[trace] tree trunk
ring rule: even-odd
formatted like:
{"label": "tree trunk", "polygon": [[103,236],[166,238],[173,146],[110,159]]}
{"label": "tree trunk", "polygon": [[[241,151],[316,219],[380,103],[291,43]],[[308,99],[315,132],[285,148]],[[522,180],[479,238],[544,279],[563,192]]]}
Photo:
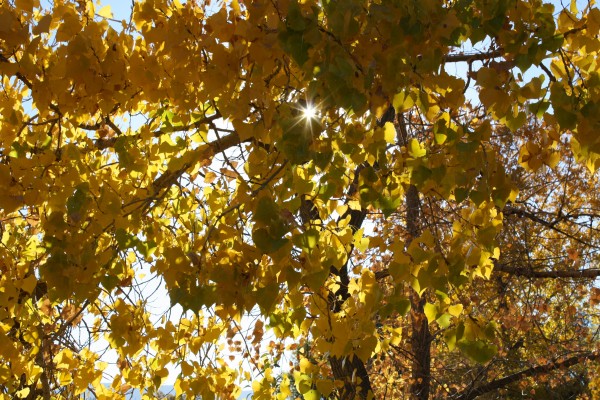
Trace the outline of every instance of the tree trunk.
{"label": "tree trunk", "polygon": [[[410,390],[412,399],[425,400],[429,398],[430,384],[430,372],[431,356],[430,352],[431,336],[427,318],[424,312],[424,307],[426,300],[424,296],[420,296],[417,292],[411,289],[410,302],[411,302],[410,321],[412,329],[410,346],[413,355],[412,366],[412,382]],[[420,227],[419,223],[420,211],[419,195],[415,185],[410,185],[406,193],[406,198],[407,214],[406,219],[407,227],[410,237],[409,242],[420,234]]]}
{"label": "tree trunk", "polygon": [[[424,312],[424,306],[426,302],[426,298],[415,291],[411,289],[410,302],[411,302],[410,321],[412,330],[410,344],[413,357],[412,362],[412,381],[410,389],[412,399],[425,400],[429,398],[430,387],[431,345],[431,334],[429,330],[428,320]],[[420,213],[420,202],[418,190],[414,185],[410,185],[407,189],[406,194],[406,225],[409,236],[406,245],[407,247],[412,240],[421,234]],[[404,145],[408,145],[408,133],[406,128],[404,116],[400,114],[398,120],[398,141]]]}
{"label": "tree trunk", "polygon": [[[362,360],[355,356],[349,356],[345,357],[330,357],[329,362],[335,379],[344,382],[344,386],[340,393],[340,399],[345,400],[372,398],[372,390],[368,373]],[[350,296],[348,289],[349,282],[348,265],[350,258],[349,256],[345,263],[339,270],[331,265],[331,273],[339,277],[340,282],[340,286],[337,291],[329,294],[330,311],[337,314],[341,309],[343,304]],[[366,209],[354,210],[349,208],[340,218],[342,220],[350,216],[350,220],[349,224],[354,234],[362,225],[366,216]],[[348,197],[352,198],[358,189],[358,176],[364,165],[360,165],[356,170],[354,180],[348,191]],[[350,245],[350,253],[352,253],[354,246]]]}

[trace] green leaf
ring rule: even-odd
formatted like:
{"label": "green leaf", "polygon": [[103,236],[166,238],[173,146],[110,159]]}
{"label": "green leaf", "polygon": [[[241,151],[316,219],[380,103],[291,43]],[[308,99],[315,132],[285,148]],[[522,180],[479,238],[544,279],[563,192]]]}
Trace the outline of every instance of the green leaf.
{"label": "green leaf", "polygon": [[256,222],[263,225],[270,225],[273,221],[279,217],[279,213],[280,211],[278,206],[271,198],[267,196],[262,196],[258,201],[254,215],[253,219]]}
{"label": "green leaf", "polygon": [[374,183],[378,181],[379,179],[377,173],[373,167],[369,166],[366,166],[360,173],[360,177],[364,179],[366,182],[370,183]]}
{"label": "green leaf", "polygon": [[156,250],[157,246],[155,242],[153,241],[144,241],[137,239],[136,242],[135,246],[138,251],[141,254],[145,257],[149,256]]}
{"label": "green leaf", "polygon": [[395,197],[393,198],[389,197],[381,196],[378,202],[382,212],[386,218],[387,218],[398,209],[402,201],[402,197]]}
{"label": "green leaf", "polygon": [[177,287],[170,290],[169,294],[171,305],[180,304],[184,310],[199,311],[205,306],[210,306],[215,304],[216,294],[216,287],[212,285],[205,285],[201,287],[183,288]]}
{"label": "green leaf", "polygon": [[333,151],[327,150],[325,151],[321,151],[314,154],[313,160],[316,166],[322,170],[325,170],[326,168],[331,162],[333,155]]}
{"label": "green leaf", "polygon": [[367,104],[367,99],[365,95],[361,92],[353,89],[351,90],[349,98],[350,102],[350,109],[355,113],[359,115],[364,112]]}
{"label": "green leaf", "polygon": [[436,321],[441,328],[447,328],[450,326],[452,317],[450,314],[445,313],[436,319]]}
{"label": "green leaf", "polygon": [[395,303],[395,308],[398,313],[402,316],[405,316],[408,312],[410,310],[411,306],[410,300],[406,299],[402,299]]}
{"label": "green leaf", "polygon": [[362,203],[368,204],[378,200],[379,196],[379,193],[371,187],[369,186],[363,186],[359,189],[359,193],[360,197]]}
{"label": "green leaf", "polygon": [[497,233],[495,226],[489,226],[482,229],[477,229],[477,236],[478,242],[482,244],[485,248],[489,248],[493,247]]}
{"label": "green leaf", "polygon": [[294,165],[298,165],[303,164],[309,160],[314,156],[310,148],[312,140],[312,134],[303,121],[294,119],[281,121],[281,125],[283,130],[283,134],[281,138],[277,143],[277,147],[285,154],[287,159]]}
{"label": "green leaf", "polygon": [[432,171],[424,166],[422,165],[417,165],[413,170],[411,176],[411,183],[419,187],[425,184],[425,183],[432,175]]}
{"label": "green leaf", "polygon": [[284,238],[275,236],[271,234],[269,230],[265,228],[259,228],[254,230],[252,234],[252,238],[255,244],[262,252],[266,254],[270,254],[275,252],[289,242],[289,239]]}
{"label": "green leaf", "polygon": [[378,342],[376,337],[372,335],[367,336],[362,338],[359,348],[355,352],[356,356],[364,362],[368,362],[367,361],[371,356],[376,347]]}
{"label": "green leaf", "polygon": [[460,203],[467,198],[469,194],[469,190],[465,188],[460,187],[456,187],[458,188],[455,188],[454,193],[455,201],[458,203]]}
{"label": "green leaf", "polygon": [[457,337],[456,333],[456,329],[450,329],[444,333],[444,340],[447,345],[449,350],[452,351],[456,346]]}
{"label": "green leaf", "polygon": [[280,32],[278,37],[283,49],[292,57],[297,64],[301,66],[305,64],[308,59],[308,50],[312,47],[309,42],[304,39],[302,32],[298,32],[291,30]]}
{"label": "green leaf", "polygon": [[115,238],[117,241],[117,243],[119,250],[122,250],[133,247],[136,243],[135,239],[136,239],[133,235],[129,234],[126,230],[122,228],[118,228],[115,233]]}
{"label": "green leaf", "polygon": [[462,340],[457,343],[460,350],[468,357],[475,361],[480,363],[484,363],[490,361],[494,356],[497,352],[497,347],[480,340],[470,341]]}
{"label": "green leaf", "polygon": [[477,190],[474,190],[469,193],[469,197],[473,202],[476,206],[478,206],[486,200],[488,199],[488,196],[486,192]]}
{"label": "green leaf", "polygon": [[325,282],[329,274],[329,269],[327,268],[320,271],[313,273],[307,275],[303,277],[303,281],[307,284],[310,289],[316,292],[318,292],[321,288]]}
{"label": "green leaf", "polygon": [[268,315],[272,309],[274,305],[280,290],[279,285],[275,284],[272,284],[267,286],[256,290],[256,295],[257,303],[261,309],[263,315]]}
{"label": "green leaf", "polygon": [[296,31],[304,31],[307,26],[306,20],[303,15],[297,1],[292,1],[289,6],[287,15],[286,20],[286,27],[291,30]]}
{"label": "green leaf", "polygon": [[84,208],[87,198],[89,184],[83,183],[78,186],[74,193],[67,201],[67,212],[69,217],[74,220],[79,221],[83,216]]}
{"label": "green leaf", "polygon": [[118,277],[111,275],[106,275],[101,279],[101,283],[104,288],[109,292],[110,292],[119,284],[120,280]]}
{"label": "green leaf", "polygon": [[318,243],[319,237],[319,231],[313,228],[311,228],[305,232],[300,235],[294,236],[293,241],[295,245],[305,250],[309,251],[315,248]]}
{"label": "green leaf", "polygon": [[526,114],[523,112],[519,112],[517,116],[513,117],[509,115],[506,119],[506,125],[510,130],[514,132],[518,130],[520,128],[525,125],[526,121]]}
{"label": "green leaf", "polygon": [[576,127],[577,119],[577,115],[570,111],[560,107],[556,107],[554,110],[554,115],[557,121],[562,129],[572,129]]}
{"label": "green leaf", "polygon": [[124,136],[119,136],[115,142],[114,148],[116,153],[117,153],[120,167],[126,170],[131,170],[134,165],[134,161],[135,161],[130,152],[130,148],[129,139]]}
{"label": "green leaf", "polygon": [[394,279],[396,281],[404,281],[408,279],[411,275],[410,264],[410,258],[405,256],[406,261],[401,260],[400,261],[392,261],[389,266],[389,270],[390,274]]}

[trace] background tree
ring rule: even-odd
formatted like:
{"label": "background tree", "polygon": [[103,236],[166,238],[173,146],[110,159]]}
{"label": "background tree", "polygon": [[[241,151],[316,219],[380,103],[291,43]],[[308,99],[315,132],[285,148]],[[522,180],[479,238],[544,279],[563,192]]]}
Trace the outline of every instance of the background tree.
{"label": "background tree", "polygon": [[[0,202],[2,229],[0,256],[0,395],[10,398],[73,398],[87,391],[97,398],[122,398],[134,388],[156,398],[172,364],[178,367],[175,391],[190,398],[235,398],[250,384],[256,398],[286,398],[297,392],[305,398],[492,398],[553,393],[590,396],[597,391],[598,329],[598,210],[596,168],[598,163],[600,11],[590,2],[565,8],[540,1],[501,0],[300,2],[295,0],[212,3],[163,0],[134,1],[130,20],[116,21],[107,8],[98,8],[90,1],[56,1],[48,4],[33,0],[0,3]],[[155,303],[165,287],[171,307]]]}

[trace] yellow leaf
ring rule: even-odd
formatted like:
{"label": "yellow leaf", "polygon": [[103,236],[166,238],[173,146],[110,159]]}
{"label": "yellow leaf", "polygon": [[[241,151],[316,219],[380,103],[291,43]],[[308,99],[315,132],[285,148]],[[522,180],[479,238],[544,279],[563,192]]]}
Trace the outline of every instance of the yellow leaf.
{"label": "yellow leaf", "polygon": [[352,200],[348,202],[347,205],[351,210],[361,210],[361,206],[359,201],[356,200]]}
{"label": "yellow leaf", "polygon": [[32,0],[16,0],[15,3],[17,9],[21,11],[25,11],[31,13],[33,10],[34,5],[34,1]]}
{"label": "yellow leaf", "polygon": [[395,346],[396,346],[400,345],[401,341],[402,329],[400,326],[400,328],[396,328],[392,330],[391,335],[390,341],[389,343]]}
{"label": "yellow leaf", "polygon": [[368,238],[363,237],[364,229],[365,228],[360,228],[354,235],[354,246],[361,252],[365,252],[368,247],[369,243],[369,238],[367,237]]}
{"label": "yellow leaf", "polygon": [[239,120],[234,120],[232,124],[233,124],[234,128],[238,134],[241,140],[244,141],[253,137],[254,133],[254,127],[250,124],[245,123]]}
{"label": "yellow leaf", "polygon": [[414,106],[415,102],[413,98],[410,93],[400,92],[394,96],[393,101],[393,105],[397,112],[401,112],[406,110]]}
{"label": "yellow leaf", "polygon": [[28,387],[25,388],[20,390],[16,392],[16,397],[19,398],[25,398],[29,395],[30,391],[30,388]]}
{"label": "yellow leaf", "polygon": [[396,131],[394,125],[390,122],[386,122],[384,126],[384,137],[386,142],[390,144],[394,144],[396,141]]}
{"label": "yellow leaf", "polygon": [[212,183],[216,180],[217,176],[215,172],[211,171],[210,171],[208,172],[207,172],[204,179],[205,183]]}
{"label": "yellow leaf", "polygon": [[37,279],[36,279],[35,275],[32,274],[27,277],[21,281],[21,289],[30,294],[33,293],[37,283]]}
{"label": "yellow leaf", "polygon": [[578,11],[577,5],[577,1],[575,0],[571,0],[570,5],[570,12],[575,15],[577,15]]}
{"label": "yellow leaf", "polygon": [[318,390],[320,394],[326,397],[328,397],[332,392],[334,388],[334,382],[330,380],[327,380],[321,379],[316,381],[317,390]]}
{"label": "yellow leaf", "polygon": [[240,16],[241,14],[241,9],[238,0],[233,0],[231,3],[231,5],[233,12],[235,16]]}
{"label": "yellow leaf", "polygon": [[181,386],[182,382],[182,381],[178,379],[178,380],[175,381],[174,386],[176,398],[178,398],[183,394],[183,390]]}
{"label": "yellow leaf", "polygon": [[185,361],[182,361],[181,366],[181,371],[184,376],[190,376],[193,372],[194,368],[192,365]]}
{"label": "yellow leaf", "polygon": [[64,370],[58,372],[58,380],[61,385],[66,385],[70,384],[73,380],[72,376],[69,371],[64,371]]}
{"label": "yellow leaf", "polygon": [[305,373],[309,373],[312,371],[313,365],[307,358],[302,358],[300,361],[300,371]]}
{"label": "yellow leaf", "polygon": [[320,398],[319,394],[317,390],[309,390],[303,394],[303,398],[306,400],[319,400]]}
{"label": "yellow leaf", "polygon": [[48,33],[49,31],[52,20],[52,15],[48,14],[48,15],[43,16],[38,22],[36,26],[32,29],[33,34],[38,35],[42,33]]}
{"label": "yellow leaf", "polygon": [[56,32],[56,41],[69,41],[74,36],[79,33],[83,26],[82,22],[75,14],[75,12],[68,12],[63,15],[62,20],[60,25]]}
{"label": "yellow leaf", "polygon": [[435,321],[438,310],[438,307],[435,305],[430,303],[426,303],[424,307],[424,312],[429,322]]}
{"label": "yellow leaf", "polygon": [[355,350],[356,356],[358,356],[362,361],[366,362],[371,356],[376,347],[378,342],[375,336],[370,335],[364,338],[363,338],[358,349]]}
{"label": "yellow leaf", "polygon": [[461,314],[463,309],[463,305],[461,304],[457,304],[448,307],[448,313],[451,315],[456,317],[460,315]]}
{"label": "yellow leaf", "polygon": [[593,8],[589,11],[587,20],[588,30],[591,35],[596,36],[600,31],[600,11],[597,7]]}
{"label": "yellow leaf", "polygon": [[418,140],[413,138],[411,140],[409,144],[409,148],[408,150],[410,155],[415,158],[419,158],[425,156],[426,154],[426,150],[421,145]]}
{"label": "yellow leaf", "polygon": [[104,18],[113,18],[113,16],[110,5],[107,5],[100,9],[97,14],[98,15]]}
{"label": "yellow leaf", "polygon": [[421,235],[419,239],[420,242],[424,244],[428,247],[430,248],[434,247],[435,238],[433,236],[430,230],[429,229],[425,229],[423,233]]}
{"label": "yellow leaf", "polygon": [[344,204],[345,205],[341,205],[336,208],[336,212],[341,216],[345,214],[345,213],[349,207],[348,205]]}
{"label": "yellow leaf", "polygon": [[280,394],[283,395],[283,398],[286,399],[290,398],[292,394],[290,388],[290,381],[288,375],[284,375],[281,382],[280,387],[279,385]]}
{"label": "yellow leaf", "polygon": [[557,166],[560,160],[560,153],[558,152],[550,152],[545,159],[544,162],[546,165],[553,169]]}

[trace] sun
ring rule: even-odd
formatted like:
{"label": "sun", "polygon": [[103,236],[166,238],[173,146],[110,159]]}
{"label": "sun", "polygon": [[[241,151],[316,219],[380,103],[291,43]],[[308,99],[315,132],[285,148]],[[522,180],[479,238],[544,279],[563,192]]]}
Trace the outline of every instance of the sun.
{"label": "sun", "polygon": [[315,107],[311,104],[307,104],[302,110],[302,112],[304,119],[309,120],[310,120],[316,117],[317,111],[316,107]]}

